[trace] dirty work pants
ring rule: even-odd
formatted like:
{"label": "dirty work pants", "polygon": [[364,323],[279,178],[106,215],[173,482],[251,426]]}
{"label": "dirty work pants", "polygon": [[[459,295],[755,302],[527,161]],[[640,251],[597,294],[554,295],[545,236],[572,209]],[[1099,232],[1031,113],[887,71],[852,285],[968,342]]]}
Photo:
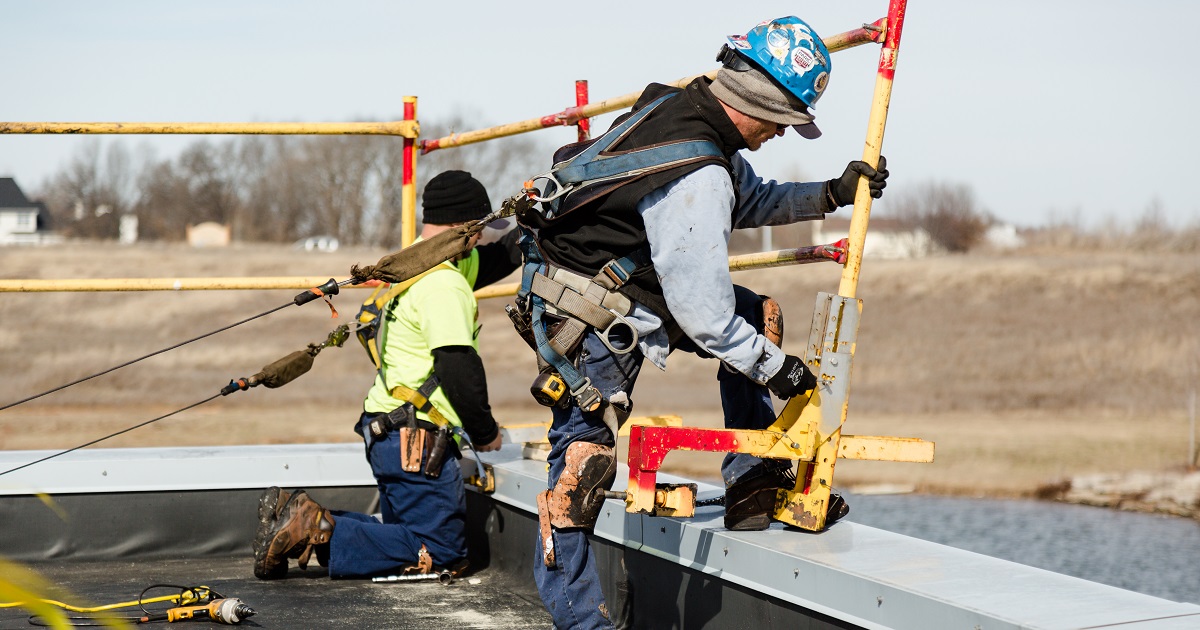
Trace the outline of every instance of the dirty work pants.
{"label": "dirty work pants", "polygon": [[[370,515],[334,510],[335,527],[329,546],[329,575],[334,578],[361,578],[398,573],[404,566],[416,563],[422,543],[426,546],[436,566],[450,566],[466,557],[465,524],[466,512],[464,487],[458,458],[447,456],[438,479],[430,479],[420,472],[413,473],[402,471],[400,464],[398,431],[392,431],[385,440],[375,442],[368,451],[368,460],[378,484],[382,522]],[[359,427],[365,433],[367,423],[377,414],[362,414]]]}
{"label": "dirty work pants", "polygon": [[[557,628],[585,629],[613,627],[585,529],[555,529],[552,534],[558,569],[547,569],[543,561],[541,536],[537,537],[534,574],[539,593]],[[765,429],[776,419],[768,389],[741,374],[718,366],[718,379],[726,428]],[[614,445],[614,437],[604,423],[601,411],[583,412],[573,403],[566,409],[554,408],[552,425],[547,436],[550,442],[548,488],[553,488],[564,469],[566,448],[575,441]],[[637,349],[623,355],[612,354],[593,331],[585,337],[579,363],[582,374],[590,379],[606,400],[619,391],[632,395],[643,357]],[[770,467],[788,466],[790,462],[767,461],[745,454],[728,454],[722,464],[722,476],[727,485],[762,474]],[[753,323],[757,318],[755,308],[760,298],[748,289],[735,286],[736,314]],[[708,356],[686,340],[678,349]]]}

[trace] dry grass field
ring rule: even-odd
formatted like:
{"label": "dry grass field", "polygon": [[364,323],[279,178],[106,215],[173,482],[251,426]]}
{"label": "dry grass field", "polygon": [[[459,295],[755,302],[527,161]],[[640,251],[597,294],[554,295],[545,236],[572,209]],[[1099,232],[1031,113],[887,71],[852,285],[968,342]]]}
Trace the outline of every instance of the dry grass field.
{"label": "dry grass field", "polygon": [[[1188,400],[1200,380],[1200,254],[1030,250],[936,257],[909,261],[865,261],[858,294],[864,303],[846,433],[919,437],[937,442],[937,462],[928,465],[845,461],[838,466],[837,485],[880,483],[910,485],[921,491],[989,496],[1031,495],[1039,487],[1079,473],[1180,469],[1188,462]],[[0,406],[289,302],[298,291],[115,292],[0,294]],[[334,321],[321,301],[290,308],[179,349],[0,413],[0,449],[62,449],[80,444],[212,396],[233,377],[248,376],[279,357],[323,339],[333,326],[352,317],[365,293],[354,289],[334,299],[342,318]],[[240,392],[106,441],[104,447],[349,441],[358,439],[350,430],[374,371],[354,341],[320,354],[312,371],[287,387]],[[333,254],[308,253],[277,245],[200,250],[174,245],[73,244],[55,248],[0,249],[0,274],[5,278],[58,278],[284,276],[347,277],[351,264],[375,262],[383,250],[342,250]],[[545,419],[548,414],[528,396],[534,358],[513,332],[502,310],[504,299],[481,303],[481,345],[493,408],[503,424]],[[720,425],[714,363],[677,353],[664,374],[647,364],[634,395],[636,415],[678,413],[691,425]],[[836,291],[840,267],[821,264],[737,273],[734,280],[781,301],[792,340],[806,335],[816,291]],[[666,459],[670,470],[714,479],[720,455],[676,453]]]}

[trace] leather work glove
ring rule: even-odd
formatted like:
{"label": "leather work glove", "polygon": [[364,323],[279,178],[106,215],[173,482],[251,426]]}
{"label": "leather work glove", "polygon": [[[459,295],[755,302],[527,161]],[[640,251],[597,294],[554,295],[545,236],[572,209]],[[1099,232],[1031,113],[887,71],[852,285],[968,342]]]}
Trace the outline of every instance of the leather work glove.
{"label": "leather work glove", "polygon": [[827,181],[826,189],[827,196],[831,206],[827,212],[831,212],[840,207],[853,204],[860,175],[867,177],[870,196],[878,200],[882,195],[889,172],[886,168],[886,158],[880,155],[878,169],[873,168],[863,161],[853,161],[849,163],[841,177]]}
{"label": "leather work glove", "polygon": [[800,358],[793,355],[786,355],[781,369],[767,381],[766,385],[771,392],[781,399],[788,399],[814,389],[816,385],[816,378]]}

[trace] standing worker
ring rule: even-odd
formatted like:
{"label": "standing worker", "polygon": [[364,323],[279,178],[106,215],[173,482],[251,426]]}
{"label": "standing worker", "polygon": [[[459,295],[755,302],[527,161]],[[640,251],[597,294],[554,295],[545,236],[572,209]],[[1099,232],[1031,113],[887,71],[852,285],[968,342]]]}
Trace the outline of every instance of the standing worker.
{"label": "standing worker", "polygon": [[[462,430],[478,452],[496,451],[502,445],[499,428],[490,410],[484,367],[477,353],[478,311],[473,291],[503,278],[517,268],[520,258],[514,230],[498,241],[477,247],[479,233],[473,237],[471,250],[454,261],[448,261],[406,283],[391,288],[395,296],[383,304],[376,333],[378,345],[366,339],[363,344],[376,349],[378,372],[355,429],[366,441],[367,457],[378,484],[382,522],[367,514],[324,509],[300,489],[290,493],[274,487],[265,491],[259,502],[259,527],[254,543],[254,574],[262,580],[285,577],[289,559],[297,559],[304,570],[313,551],[332,578],[360,578],[409,572],[460,571],[466,567],[465,494],[459,462]],[[485,187],[467,172],[451,170],[436,175],[424,188],[422,240],[487,215],[492,208]]]}
{"label": "standing worker", "polygon": [[[668,353],[676,348],[721,361],[717,374],[727,428],[766,429],[775,419],[771,393],[785,400],[813,389],[816,380],[800,357],[782,352],[782,316],[775,301],[732,283],[727,263],[730,230],[814,220],[853,202],[860,175],[868,180],[871,197],[881,197],[888,173],[881,157],[878,170],[863,162],[853,162],[836,179],[807,183],[764,182],[738,153],[742,149],[753,151],[791,127],[807,139],[819,137],[812,110],[827,87],[831,67],[828,50],[812,27],[794,16],[761,23],[745,36],[731,36],[717,59],[723,63],[714,81],[701,77],[681,89],[651,83],[632,108],[596,146],[605,145],[602,154],[582,144],[564,146],[555,156],[555,173],[561,174],[581,160],[601,170],[606,159],[640,151],[645,157],[638,172],[587,181],[557,199],[546,191],[541,211],[523,224],[526,273],[518,306],[531,318],[543,376],[559,373],[570,391],[553,409],[548,489],[538,498],[540,529],[534,572],[540,594],[558,628],[609,628],[611,623],[587,538],[615,476],[614,431],[631,413],[633,388],[644,357],[664,370]],[[726,489],[724,525],[731,530],[762,530],[770,524],[778,489],[794,486],[794,463],[730,453],[721,466]],[[845,515],[845,503],[832,498],[827,524]]]}

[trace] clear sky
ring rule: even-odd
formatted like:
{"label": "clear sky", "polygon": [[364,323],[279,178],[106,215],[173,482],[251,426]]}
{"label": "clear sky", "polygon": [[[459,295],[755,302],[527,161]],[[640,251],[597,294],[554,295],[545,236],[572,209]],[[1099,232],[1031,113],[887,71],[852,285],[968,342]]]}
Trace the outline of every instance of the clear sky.
{"label": "clear sky", "polygon": [[[335,121],[400,118],[402,96],[419,96],[419,119],[467,111],[479,117],[481,127],[554,113],[574,103],[573,80],[588,79],[593,100],[630,93],[653,81],[668,81],[709,70],[726,34],[743,33],[762,20],[794,13],[825,35],[847,31],[886,15],[887,0],[806,2],[598,2],[594,3],[322,1],[93,2],[6,2],[0,26],[0,57],[6,60],[0,121]],[[883,151],[890,161],[890,192],[931,181],[970,185],[982,205],[1000,219],[1026,226],[1067,219],[1095,225],[1111,217],[1137,218],[1154,203],[1176,225],[1200,224],[1200,209],[1189,173],[1200,138],[1194,45],[1186,34],[1200,22],[1200,2],[1189,0],[1004,1],[910,0]],[[815,112],[825,137],[811,142],[790,134],[748,157],[766,177],[828,179],[861,154],[879,50],[873,45],[834,54],[831,84]],[[0,176],[14,176],[26,191],[34,191],[87,141],[81,137],[0,136]],[[161,157],[170,156],[195,137],[108,136],[103,141],[150,147]],[[573,140],[573,129],[539,131],[554,146]]]}

